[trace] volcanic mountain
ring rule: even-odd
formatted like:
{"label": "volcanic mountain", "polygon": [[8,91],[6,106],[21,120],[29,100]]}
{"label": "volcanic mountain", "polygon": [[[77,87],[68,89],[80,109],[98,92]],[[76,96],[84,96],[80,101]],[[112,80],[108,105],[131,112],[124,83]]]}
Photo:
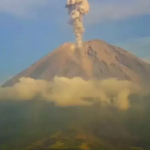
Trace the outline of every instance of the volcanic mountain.
{"label": "volcanic mountain", "polygon": [[[83,106],[74,107],[70,106],[63,107],[54,105],[51,101],[44,101],[39,92],[33,100],[22,101],[23,99],[17,101],[13,99],[9,101],[5,100],[0,102],[0,150],[56,150],[81,150],[99,150],[103,149],[112,150],[145,150],[150,149],[150,96],[149,92],[146,96],[138,94],[129,95],[129,99],[130,105],[129,109],[123,110],[115,106],[107,105],[103,105],[96,103],[90,106],[91,107]],[[61,76],[69,78],[80,77],[85,80],[96,79],[116,78],[120,80],[129,80],[135,83],[147,83],[149,86],[150,80],[149,78],[150,74],[150,65],[127,51],[115,46],[106,43],[100,40],[90,40],[92,41],[84,42],[83,49],[76,49],[74,44],[70,43],[66,43],[61,46],[29,67],[6,82],[3,86],[11,86],[19,81],[20,77],[28,77],[36,79],[41,79],[51,81],[56,76]],[[1,90],[2,92],[2,98],[5,93],[9,95],[6,91],[10,89],[10,98],[14,88],[5,88]],[[124,104],[124,96],[129,91],[125,89],[125,94],[123,93],[123,100],[120,96],[121,92],[118,94],[120,99]],[[24,92],[27,89],[25,85]],[[112,102],[115,99],[111,98]]]}
{"label": "volcanic mountain", "polygon": [[123,49],[106,43],[106,42],[99,40],[93,40],[84,42],[82,50],[76,50],[74,43],[65,43],[55,50],[51,52],[46,56],[35,63],[31,65],[31,66],[15,76],[4,84],[3,86],[11,86],[15,83],[19,81],[19,78],[24,77],[30,77],[36,79],[41,79],[49,81],[56,76],[61,76],[69,78],[80,77],[86,80],[93,79],[99,79],[116,78],[120,80],[129,80],[133,82],[140,83],[150,83],[150,65],[142,60],[133,55],[127,51]]}

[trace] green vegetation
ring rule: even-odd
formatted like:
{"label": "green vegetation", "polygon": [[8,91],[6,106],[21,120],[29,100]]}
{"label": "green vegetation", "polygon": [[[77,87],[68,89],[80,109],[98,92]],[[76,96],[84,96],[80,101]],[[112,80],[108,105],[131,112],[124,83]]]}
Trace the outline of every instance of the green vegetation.
{"label": "green vegetation", "polygon": [[72,150],[70,149],[79,150],[83,149],[96,150],[141,150],[150,149],[150,101],[149,96],[143,98],[141,97],[136,97],[136,95],[132,95],[130,98],[131,102],[131,107],[127,110],[120,110],[116,108],[107,106],[108,107],[102,107],[97,105],[90,107],[57,107],[50,103],[42,101],[18,102],[0,102],[0,150],[42,150],[65,149]]}
{"label": "green vegetation", "polygon": [[[84,132],[84,136],[74,135],[75,136],[70,135],[72,136],[68,135],[66,137],[66,133],[60,133],[62,134],[57,137],[53,138],[52,137],[38,142],[33,144],[25,150],[143,150],[145,149],[134,147],[132,147],[120,145],[113,145],[107,142],[101,140],[88,134],[86,135]],[[83,135],[83,133],[81,134]]]}

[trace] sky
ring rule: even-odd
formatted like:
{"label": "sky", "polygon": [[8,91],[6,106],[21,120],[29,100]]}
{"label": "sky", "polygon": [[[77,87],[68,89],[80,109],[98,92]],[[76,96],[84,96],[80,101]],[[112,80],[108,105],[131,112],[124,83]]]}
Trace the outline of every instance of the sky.
{"label": "sky", "polygon": [[[0,84],[11,78],[16,74],[28,67],[35,62],[49,53],[53,50],[61,45],[66,42],[71,42],[75,40],[74,35],[71,28],[68,24],[69,17],[65,8],[66,0],[0,0]],[[84,23],[86,30],[84,36],[84,40],[99,39],[103,40],[109,43],[123,48],[131,52],[137,56],[150,63],[150,0],[89,0],[90,6],[90,12],[84,19]]]}

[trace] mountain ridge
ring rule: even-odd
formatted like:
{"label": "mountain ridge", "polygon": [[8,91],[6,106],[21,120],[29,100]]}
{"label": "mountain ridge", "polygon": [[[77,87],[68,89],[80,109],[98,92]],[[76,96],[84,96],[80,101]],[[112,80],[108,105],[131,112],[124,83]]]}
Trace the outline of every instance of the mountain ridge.
{"label": "mountain ridge", "polygon": [[129,80],[135,83],[141,83],[141,82],[145,84],[150,83],[150,78],[149,80],[150,72],[150,65],[127,51],[119,47],[108,44],[104,41],[99,40],[95,39],[83,43],[83,49],[76,51],[74,43],[65,43],[54,50],[47,55],[31,65],[29,68],[27,68],[6,82],[2,85],[3,87],[7,86],[11,86],[18,82],[20,77],[28,77],[36,79],[40,79],[50,81],[56,76],[71,78],[76,77],[80,77],[86,80],[93,79],[99,79],[116,78],[120,80]]}

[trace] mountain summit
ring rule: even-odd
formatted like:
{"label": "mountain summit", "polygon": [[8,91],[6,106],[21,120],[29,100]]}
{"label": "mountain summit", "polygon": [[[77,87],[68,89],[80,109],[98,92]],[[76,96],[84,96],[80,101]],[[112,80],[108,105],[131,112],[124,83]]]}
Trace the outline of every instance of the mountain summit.
{"label": "mountain summit", "polygon": [[35,63],[31,65],[31,66],[15,76],[4,84],[3,86],[11,86],[20,80],[18,78],[25,77],[30,77],[36,79],[41,79],[49,81],[56,76],[61,76],[69,78],[77,77],[81,77],[86,80],[93,79],[99,79],[116,78],[120,80],[129,80],[133,82],[140,83],[146,83],[150,82],[150,65],[142,60],[133,55],[127,51],[115,46],[106,43],[106,42],[99,40],[90,40],[92,41],[84,42],[82,50],[76,50],[74,43],[66,43],[62,45]]}

